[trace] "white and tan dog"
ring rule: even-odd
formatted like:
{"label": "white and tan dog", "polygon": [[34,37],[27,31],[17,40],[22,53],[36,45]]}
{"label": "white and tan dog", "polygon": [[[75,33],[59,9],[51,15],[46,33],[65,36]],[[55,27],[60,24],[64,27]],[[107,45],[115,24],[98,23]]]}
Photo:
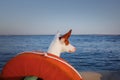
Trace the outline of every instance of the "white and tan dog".
{"label": "white and tan dog", "polygon": [[51,44],[48,50],[48,53],[50,53],[60,57],[60,54],[63,52],[71,52],[69,53],[74,52],[75,52],[76,48],[70,44],[69,40],[68,40],[71,35],[72,30],[68,30],[70,31],[65,34],[61,36],[60,35],[58,32]]}

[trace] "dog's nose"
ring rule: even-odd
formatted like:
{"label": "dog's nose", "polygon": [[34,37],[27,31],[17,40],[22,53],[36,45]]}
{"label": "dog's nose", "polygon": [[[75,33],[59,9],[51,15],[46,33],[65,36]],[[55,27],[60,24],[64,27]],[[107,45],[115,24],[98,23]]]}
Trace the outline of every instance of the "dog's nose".
{"label": "dog's nose", "polygon": [[76,50],[75,46],[72,50],[69,50],[70,53],[77,51]]}
{"label": "dog's nose", "polygon": [[73,52],[77,51],[76,50],[75,46],[73,49]]}

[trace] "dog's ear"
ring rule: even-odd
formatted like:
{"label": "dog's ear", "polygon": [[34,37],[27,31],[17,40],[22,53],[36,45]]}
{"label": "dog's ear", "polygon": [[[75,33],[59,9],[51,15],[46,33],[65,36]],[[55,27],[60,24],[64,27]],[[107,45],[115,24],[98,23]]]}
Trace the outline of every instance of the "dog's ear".
{"label": "dog's ear", "polygon": [[69,44],[69,40],[68,40],[71,34],[72,30],[71,28],[67,33],[59,37],[59,41],[60,39],[62,43],[63,41],[67,46]]}
{"label": "dog's ear", "polygon": [[69,36],[70,37],[72,30],[71,28],[67,33],[59,37],[59,39],[65,38],[63,39],[68,40]]}

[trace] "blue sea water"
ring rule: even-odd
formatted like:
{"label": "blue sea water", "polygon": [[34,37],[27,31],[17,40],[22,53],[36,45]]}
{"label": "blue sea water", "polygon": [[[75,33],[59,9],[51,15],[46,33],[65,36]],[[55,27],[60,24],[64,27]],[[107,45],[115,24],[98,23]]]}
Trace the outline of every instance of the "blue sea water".
{"label": "blue sea water", "polygon": [[[120,71],[120,35],[72,35],[70,38],[70,42],[77,48],[76,52],[72,53],[62,53],[61,56],[63,58],[74,67],[79,71]],[[24,51],[32,51],[36,50],[41,51],[47,51],[48,48],[54,36],[52,35],[31,35],[17,36],[13,35],[15,36],[0,36],[0,72],[4,66],[7,62],[8,61],[12,58],[17,54]]]}

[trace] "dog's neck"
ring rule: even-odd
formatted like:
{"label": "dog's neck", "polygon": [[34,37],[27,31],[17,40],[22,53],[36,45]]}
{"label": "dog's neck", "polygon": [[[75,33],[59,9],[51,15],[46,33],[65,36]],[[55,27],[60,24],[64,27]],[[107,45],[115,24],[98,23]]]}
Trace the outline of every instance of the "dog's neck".
{"label": "dog's neck", "polygon": [[48,50],[48,53],[55,54],[56,56],[60,56],[60,55],[62,51],[61,52],[61,47],[59,39],[59,35],[60,35],[58,32],[51,44]]}

